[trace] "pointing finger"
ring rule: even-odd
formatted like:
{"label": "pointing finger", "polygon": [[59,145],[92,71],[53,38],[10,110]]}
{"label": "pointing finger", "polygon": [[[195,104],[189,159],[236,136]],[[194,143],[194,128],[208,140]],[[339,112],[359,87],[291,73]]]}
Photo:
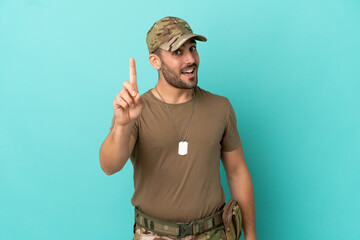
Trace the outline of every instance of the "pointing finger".
{"label": "pointing finger", "polygon": [[137,84],[136,71],[135,62],[134,58],[130,58],[129,63],[129,71],[130,83],[134,84],[137,88]]}

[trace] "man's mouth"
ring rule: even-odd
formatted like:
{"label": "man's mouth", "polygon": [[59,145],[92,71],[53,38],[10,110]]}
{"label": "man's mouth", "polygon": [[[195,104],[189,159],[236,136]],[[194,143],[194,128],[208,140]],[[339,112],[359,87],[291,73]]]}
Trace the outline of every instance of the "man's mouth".
{"label": "man's mouth", "polygon": [[182,71],[181,73],[190,78],[193,77],[194,77],[195,73],[195,67],[191,67],[193,68],[189,68],[187,69]]}

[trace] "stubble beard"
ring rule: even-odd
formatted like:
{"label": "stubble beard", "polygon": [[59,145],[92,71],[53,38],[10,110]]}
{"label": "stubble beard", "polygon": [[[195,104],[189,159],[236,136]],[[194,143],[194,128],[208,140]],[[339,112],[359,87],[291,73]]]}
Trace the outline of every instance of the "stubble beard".
{"label": "stubble beard", "polygon": [[163,62],[162,63],[161,71],[162,73],[164,78],[168,84],[176,88],[183,89],[192,89],[196,87],[197,85],[197,66],[195,63],[186,67],[192,67],[192,66],[196,67],[196,73],[194,77],[189,79],[192,84],[188,84],[181,80],[181,73],[179,74],[176,73],[172,70]]}

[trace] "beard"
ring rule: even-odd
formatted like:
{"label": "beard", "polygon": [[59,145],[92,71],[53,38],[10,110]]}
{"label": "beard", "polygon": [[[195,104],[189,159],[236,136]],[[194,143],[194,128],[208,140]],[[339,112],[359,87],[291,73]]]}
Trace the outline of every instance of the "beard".
{"label": "beard", "polygon": [[167,83],[176,88],[183,89],[192,89],[196,87],[197,85],[197,64],[194,63],[190,65],[186,66],[186,68],[193,67],[195,67],[196,73],[194,77],[189,79],[190,81],[190,83],[188,84],[182,80],[181,79],[181,72],[179,73],[177,73],[174,71],[167,65],[162,61],[161,60],[162,64],[161,71]]}

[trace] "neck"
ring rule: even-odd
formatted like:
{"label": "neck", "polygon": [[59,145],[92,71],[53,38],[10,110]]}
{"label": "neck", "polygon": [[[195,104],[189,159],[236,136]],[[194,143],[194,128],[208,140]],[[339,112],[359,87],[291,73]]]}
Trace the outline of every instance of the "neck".
{"label": "neck", "polygon": [[155,89],[152,89],[152,93],[160,100],[162,101],[161,96],[167,104],[178,104],[183,103],[190,100],[193,96],[194,89],[181,89],[174,87],[163,81],[158,81],[156,88],[160,94],[161,98]]}

